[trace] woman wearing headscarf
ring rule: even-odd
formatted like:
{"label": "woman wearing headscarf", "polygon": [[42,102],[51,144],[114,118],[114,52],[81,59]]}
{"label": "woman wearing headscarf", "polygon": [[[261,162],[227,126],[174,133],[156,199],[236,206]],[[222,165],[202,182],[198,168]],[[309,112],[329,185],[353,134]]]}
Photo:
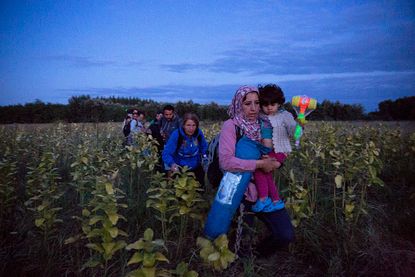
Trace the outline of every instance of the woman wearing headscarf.
{"label": "woman wearing headscarf", "polygon": [[[238,206],[243,202],[246,210],[252,212],[251,207],[255,203],[257,196],[254,185],[250,185],[252,174],[256,169],[260,169],[267,173],[280,167],[281,163],[267,156],[270,149],[261,144],[261,127],[262,121],[259,115],[260,106],[257,87],[243,86],[236,91],[228,110],[229,119],[222,126],[219,142],[219,158],[220,166],[225,172],[205,224],[204,234],[211,239],[228,232],[230,224]],[[278,211],[254,213],[265,224],[272,234],[266,239],[257,246],[258,255],[267,256],[279,249],[287,247],[290,242],[294,240],[294,233],[290,218],[287,212],[284,208]],[[249,225],[253,225],[254,218],[250,212],[244,219]],[[239,136],[236,132],[241,132],[241,139]]]}

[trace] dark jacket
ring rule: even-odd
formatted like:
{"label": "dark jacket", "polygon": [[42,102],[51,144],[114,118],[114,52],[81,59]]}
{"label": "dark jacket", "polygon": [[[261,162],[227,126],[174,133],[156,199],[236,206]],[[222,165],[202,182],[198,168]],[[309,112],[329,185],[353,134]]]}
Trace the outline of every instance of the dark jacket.
{"label": "dark jacket", "polygon": [[159,152],[161,152],[163,148],[164,144],[163,138],[162,137],[160,133],[161,121],[162,120],[158,121],[155,120],[149,127],[152,136],[159,144],[157,147]]}
{"label": "dark jacket", "polygon": [[180,128],[181,124],[180,119],[177,114],[174,114],[174,116],[171,121],[166,120],[164,117],[161,118],[160,123],[160,133],[164,133],[165,135],[165,141],[167,142],[168,139],[172,132],[177,129]]}

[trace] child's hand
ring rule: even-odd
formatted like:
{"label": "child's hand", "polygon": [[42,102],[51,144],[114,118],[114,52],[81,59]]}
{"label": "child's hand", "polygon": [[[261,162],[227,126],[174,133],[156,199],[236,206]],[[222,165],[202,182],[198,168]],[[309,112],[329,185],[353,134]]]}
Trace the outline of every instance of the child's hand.
{"label": "child's hand", "polygon": [[266,159],[257,160],[256,163],[256,168],[262,169],[265,172],[270,172],[278,168],[278,162],[274,159],[270,158],[266,158]]}

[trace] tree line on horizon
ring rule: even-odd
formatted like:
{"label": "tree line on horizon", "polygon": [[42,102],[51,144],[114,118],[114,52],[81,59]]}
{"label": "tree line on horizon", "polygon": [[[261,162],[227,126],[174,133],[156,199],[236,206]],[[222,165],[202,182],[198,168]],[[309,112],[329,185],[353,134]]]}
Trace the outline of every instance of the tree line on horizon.
{"label": "tree line on horizon", "polygon": [[[41,123],[64,122],[72,123],[85,122],[122,122],[128,109],[135,108],[145,113],[147,121],[155,117],[156,112],[161,110],[167,104],[172,104],[179,116],[183,116],[187,112],[195,112],[203,121],[222,121],[228,118],[226,105],[220,105],[214,102],[207,104],[194,103],[193,101],[181,101],[174,103],[163,103],[152,100],[129,97],[110,97],[106,98],[102,97],[92,98],[88,95],[83,95],[79,96],[74,96],[69,99],[68,104],[59,104],[45,103],[39,100],[23,105],[18,105],[0,106],[0,124],[23,123]],[[396,99],[395,101],[389,100],[382,101],[378,105],[378,110],[374,112],[365,113],[362,104],[343,104],[338,101],[334,102],[327,100],[317,104],[317,108],[309,117],[310,120],[342,121],[357,120],[415,120],[415,96]],[[285,103],[284,108],[296,115],[290,103]]]}

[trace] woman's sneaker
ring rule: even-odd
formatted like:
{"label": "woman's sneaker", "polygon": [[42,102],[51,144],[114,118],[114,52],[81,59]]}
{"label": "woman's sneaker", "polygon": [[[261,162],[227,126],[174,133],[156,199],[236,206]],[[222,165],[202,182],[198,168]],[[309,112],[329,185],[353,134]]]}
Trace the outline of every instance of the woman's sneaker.
{"label": "woman's sneaker", "polygon": [[278,201],[274,203],[275,202],[271,202],[270,205],[267,206],[261,211],[266,212],[271,212],[283,209],[285,206],[284,202],[282,200],[278,200]]}
{"label": "woman's sneaker", "polygon": [[256,212],[260,212],[264,210],[265,208],[271,204],[272,204],[272,200],[268,197],[266,199],[262,201],[258,199],[256,203],[252,206],[252,211]]}

